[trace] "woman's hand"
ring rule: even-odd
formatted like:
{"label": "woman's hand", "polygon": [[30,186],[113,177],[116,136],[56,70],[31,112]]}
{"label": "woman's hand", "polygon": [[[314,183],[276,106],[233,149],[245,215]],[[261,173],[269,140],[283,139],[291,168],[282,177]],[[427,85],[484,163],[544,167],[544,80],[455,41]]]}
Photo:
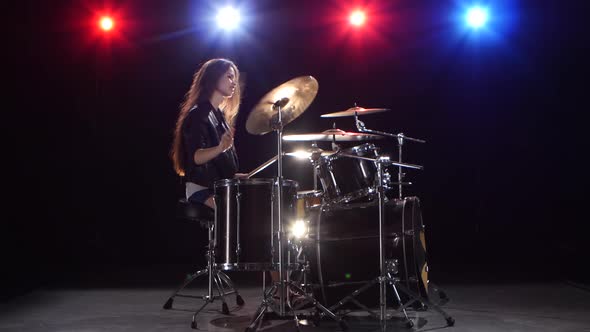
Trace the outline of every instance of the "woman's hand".
{"label": "woman's hand", "polygon": [[230,149],[233,145],[233,143],[234,139],[232,134],[228,132],[225,132],[222,136],[219,144],[218,147],[221,153],[225,152]]}

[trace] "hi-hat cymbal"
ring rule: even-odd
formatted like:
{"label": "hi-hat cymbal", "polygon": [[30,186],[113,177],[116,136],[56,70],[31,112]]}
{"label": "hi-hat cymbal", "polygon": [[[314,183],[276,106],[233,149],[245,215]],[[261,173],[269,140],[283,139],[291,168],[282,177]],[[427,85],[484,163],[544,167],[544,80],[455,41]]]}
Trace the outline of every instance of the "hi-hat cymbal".
{"label": "hi-hat cymbal", "polygon": [[284,126],[292,121],[304,112],[314,99],[317,94],[318,88],[318,82],[313,76],[301,76],[290,80],[280,85],[269,92],[261,98],[249,115],[246,124],[247,131],[251,134],[262,135],[274,130],[278,121],[278,110],[280,105],[282,125]]}
{"label": "hi-hat cymbal", "polygon": [[355,141],[374,140],[383,138],[383,136],[372,134],[356,132],[348,132],[338,129],[331,129],[318,133],[304,134],[300,134],[284,135],[282,140],[289,141]]}
{"label": "hi-hat cymbal", "polygon": [[369,108],[357,107],[353,107],[344,111],[325,114],[321,115],[321,117],[326,118],[339,117],[354,116],[356,111],[357,116],[384,112],[391,110],[387,108]]}
{"label": "hi-hat cymbal", "polygon": [[298,158],[311,158],[328,156],[333,154],[337,152],[338,151],[328,150],[324,150],[320,148],[316,147],[312,147],[307,149],[294,151],[285,153],[285,155],[286,155]]}

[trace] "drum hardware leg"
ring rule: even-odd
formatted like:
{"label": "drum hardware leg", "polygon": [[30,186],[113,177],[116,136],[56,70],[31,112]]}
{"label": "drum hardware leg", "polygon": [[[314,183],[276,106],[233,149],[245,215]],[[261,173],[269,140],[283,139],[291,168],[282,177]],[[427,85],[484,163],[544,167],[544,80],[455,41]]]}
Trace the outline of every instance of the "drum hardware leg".
{"label": "drum hardware leg", "polygon": [[[346,303],[351,302],[353,303],[365,311],[371,316],[376,319],[381,319],[380,315],[358,301],[356,297],[371,287],[380,282],[380,276],[372,280],[343,298],[337,303],[330,307],[329,310],[335,311]],[[408,316],[404,306],[399,295],[396,285],[397,280],[389,276],[385,279],[390,285],[393,288],[399,308],[403,313],[407,323],[406,323],[408,327],[412,327],[413,323]]]}
{"label": "drum hardware leg", "polygon": [[432,292],[437,293],[439,296],[440,302],[436,304],[440,306],[441,306],[445,304],[450,300],[448,296],[444,290],[443,290],[437,285],[431,282],[428,283],[429,287],[429,291]]}
{"label": "drum hardware leg", "polygon": [[[212,266],[211,270],[208,270],[209,277],[208,294],[201,297],[205,302],[193,315],[191,325],[192,329],[197,329],[196,317],[208,304],[212,303],[217,299],[221,299],[222,303],[222,313],[227,315],[230,313],[229,308],[225,300],[225,296],[236,293],[236,303],[241,306],[245,303],[237,290],[227,275],[216,268]],[[213,295],[213,285],[214,283],[218,293],[218,295]],[[223,285],[224,280],[228,286],[226,289]],[[186,296],[184,295],[176,294],[179,296]]]}
{"label": "drum hardware leg", "polygon": [[[369,308],[358,301],[356,297],[368,289],[376,284],[380,283],[382,279],[378,277],[372,280],[343,298],[337,303],[330,307],[329,310],[335,311],[346,303],[351,302],[353,303],[373,317],[373,318],[381,320],[380,314],[373,311]],[[413,327],[414,324],[407,314],[406,307],[410,304],[403,304],[400,297],[398,289],[399,285],[398,280],[389,275],[383,280],[391,286],[395,294],[399,310],[403,312],[407,327]],[[382,327],[387,325],[382,323]],[[417,296],[415,299],[417,300]]]}
{"label": "drum hardware leg", "polygon": [[340,317],[336,315],[330,310],[321,304],[312,296],[308,294],[302,289],[296,285],[290,282],[290,286],[293,291],[299,295],[304,297],[308,301],[318,310],[322,312],[324,316],[327,316],[336,321],[341,329],[341,330],[346,331],[348,327],[345,321]]}
{"label": "drum hardware leg", "polygon": [[[308,295],[313,294],[313,286],[308,284],[308,278],[307,276],[310,270],[309,261],[300,263],[300,269],[297,271],[299,274],[297,278],[294,282],[294,284],[300,286],[301,291]],[[294,306],[295,310],[306,308],[304,307],[310,303],[307,301]],[[303,297],[304,300],[307,300],[307,298]]]}
{"label": "drum hardware leg", "polygon": [[[208,245],[206,255],[207,263],[207,267],[187,277],[180,287],[174,291],[174,292],[166,302],[163,307],[165,309],[171,309],[175,297],[199,298],[205,301],[199,309],[192,315],[191,327],[196,330],[197,326],[196,316],[209,304],[217,298],[221,299],[222,303],[222,312],[229,315],[229,309],[225,300],[225,296],[236,293],[236,303],[243,306],[244,302],[230,278],[223,272],[218,269],[213,265],[214,251],[213,247],[214,243],[213,238],[214,227],[211,221],[208,227]],[[197,296],[179,293],[195,280],[206,274],[208,278],[207,294],[202,296]],[[213,295],[213,284],[216,288],[219,295]],[[224,281],[227,287],[224,287]]]}
{"label": "drum hardware leg", "polygon": [[[208,273],[209,280],[208,289],[208,294],[201,298],[206,302],[193,314],[191,324],[191,328],[197,329],[197,323],[196,318],[199,313],[209,304],[213,302],[217,298],[221,298],[223,303],[222,308],[222,312],[225,314],[229,314],[229,310],[226,303],[225,304],[224,294],[221,289],[218,279],[213,274],[217,275],[217,270],[213,273],[213,268],[210,260],[209,262]],[[212,283],[215,283],[219,293],[218,297],[213,295]]]}
{"label": "drum hardware leg", "polygon": [[[195,279],[209,272],[208,271],[207,269],[203,269],[194,273],[191,275],[187,276],[187,277],[183,283],[176,289],[168,299],[162,308],[167,309],[171,309],[173,303],[174,297],[178,296],[181,297],[185,297],[185,295],[181,294],[178,293],[187,286]],[[194,296],[189,296],[192,297]]]}
{"label": "drum hardware leg", "polygon": [[286,298],[287,303],[286,303],[292,314],[295,325],[297,331],[300,331],[300,322],[298,317],[296,313],[292,303],[291,296],[287,296],[287,300]]}
{"label": "drum hardware leg", "polygon": [[[263,319],[265,313],[268,309],[274,302],[273,297],[274,293],[277,288],[277,284],[275,284],[264,292],[262,302],[256,311],[253,319],[250,324],[245,331],[250,332],[256,331],[260,325]],[[263,271],[263,277],[266,273],[266,271]]]}
{"label": "drum hardware leg", "polygon": [[210,300],[208,298],[204,300],[207,301],[193,314],[191,324],[191,328],[193,329],[197,329],[197,326],[196,317],[200,311],[202,311],[205,307],[206,306],[210,303]]}
{"label": "drum hardware leg", "polygon": [[[287,306],[293,316],[298,331],[301,324],[298,316],[295,311],[311,303],[315,308],[317,312],[321,312],[321,316],[327,316],[337,321],[340,327],[343,331],[347,330],[347,326],[346,322],[322,305],[311,295],[301,287],[301,281],[308,272],[309,263],[308,260],[305,264],[301,264],[300,274],[297,281],[291,280],[284,281],[284,285],[287,295],[285,298]],[[282,299],[274,297],[276,291],[280,290],[281,282],[276,282],[264,293],[264,297],[261,305],[257,310],[251,323],[245,331],[255,331],[259,327],[270,307],[273,311],[273,313],[278,315],[278,319],[287,317],[280,314],[280,305],[275,302]],[[296,306],[292,305],[290,294],[295,294],[303,297],[306,302],[301,303]]]}
{"label": "drum hardware leg", "polygon": [[228,295],[236,294],[236,302],[240,302],[239,298],[241,298],[238,291],[233,284],[227,275],[221,271],[217,270],[214,277],[218,286],[218,290],[223,302],[225,302],[224,298]]}
{"label": "drum hardware leg", "polygon": [[[389,278],[391,284],[396,286],[402,292],[410,297],[414,300],[425,304],[429,307],[431,307],[436,311],[443,316],[449,326],[453,326],[455,321],[454,318],[449,315],[437,305],[432,302],[427,298],[423,297],[416,293],[410,290],[401,283],[400,283],[398,279],[393,278]],[[399,294],[398,297],[399,299]]]}
{"label": "drum hardware leg", "polygon": [[335,311],[346,303],[351,302],[355,303],[358,307],[368,312],[373,317],[378,319],[379,315],[367,307],[356,300],[356,297],[371,287],[379,282],[379,278],[375,278],[364,285],[343,298],[337,303],[333,305],[328,309]]}
{"label": "drum hardware leg", "polygon": [[397,279],[392,278],[392,277],[389,273],[388,276],[388,280],[393,290],[400,309],[403,313],[407,323],[407,326],[411,328],[412,327],[414,326],[413,321],[408,317],[406,309],[400,297],[397,287],[396,288]]}
{"label": "drum hardware leg", "polygon": [[236,304],[239,306],[243,306],[245,303],[239,292],[229,277],[224,272],[220,271],[218,271],[218,276],[225,281],[225,282],[228,286],[229,290],[230,289],[234,291],[225,294],[229,294],[233,292],[236,294]]}
{"label": "drum hardware leg", "polygon": [[[226,315],[230,314],[229,313],[229,309],[227,304],[225,300],[225,294],[222,283],[218,275],[214,273],[213,278],[213,279],[219,295],[218,297],[221,299],[222,303],[222,313]],[[214,300],[215,296],[210,299]]]}
{"label": "drum hardware leg", "polygon": [[377,319],[380,317],[376,313],[366,306],[359,302],[356,298],[352,298],[350,301],[357,305],[359,307],[363,309],[368,312],[371,316]]}
{"label": "drum hardware leg", "polygon": [[[321,315],[329,317],[337,322],[341,330],[346,331],[348,327],[345,321],[340,317],[336,315],[330,310],[318,302],[313,296],[308,294],[301,288],[293,283],[293,281],[284,281],[287,290],[293,293],[303,297],[314,306],[316,310],[321,311]],[[263,318],[269,307],[277,308],[277,305],[273,298],[273,292],[281,287],[281,282],[275,282],[274,284],[265,295],[263,300],[254,317],[251,323],[246,330],[246,332],[256,331],[260,324],[260,322]],[[287,303],[293,313],[298,328],[299,324],[298,318],[294,312],[295,308],[291,307],[289,300],[287,299]],[[280,318],[286,316],[277,313]]]}

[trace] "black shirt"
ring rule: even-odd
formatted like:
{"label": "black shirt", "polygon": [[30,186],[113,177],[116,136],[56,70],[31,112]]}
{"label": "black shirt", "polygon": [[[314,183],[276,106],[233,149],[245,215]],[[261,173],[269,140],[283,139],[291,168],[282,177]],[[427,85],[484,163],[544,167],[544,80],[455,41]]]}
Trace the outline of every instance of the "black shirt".
{"label": "black shirt", "polygon": [[222,136],[226,131],[230,130],[221,110],[214,108],[209,101],[197,103],[189,112],[183,124],[182,131],[184,158],[185,180],[213,189],[213,184],[216,180],[223,179],[233,178],[238,169],[238,161],[236,152],[234,146],[206,163],[198,166],[194,161],[194,153],[199,149],[214,147],[219,144]]}

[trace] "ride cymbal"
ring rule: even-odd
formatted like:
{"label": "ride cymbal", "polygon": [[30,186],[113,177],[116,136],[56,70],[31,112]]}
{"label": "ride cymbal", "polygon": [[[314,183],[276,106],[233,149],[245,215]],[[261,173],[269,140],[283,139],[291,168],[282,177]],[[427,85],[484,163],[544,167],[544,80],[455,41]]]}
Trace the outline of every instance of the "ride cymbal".
{"label": "ride cymbal", "polygon": [[344,111],[324,114],[320,116],[324,118],[343,117],[350,116],[354,116],[356,111],[357,116],[358,115],[365,115],[379,113],[389,111],[391,110],[387,108],[369,108],[357,107],[353,107]]}

